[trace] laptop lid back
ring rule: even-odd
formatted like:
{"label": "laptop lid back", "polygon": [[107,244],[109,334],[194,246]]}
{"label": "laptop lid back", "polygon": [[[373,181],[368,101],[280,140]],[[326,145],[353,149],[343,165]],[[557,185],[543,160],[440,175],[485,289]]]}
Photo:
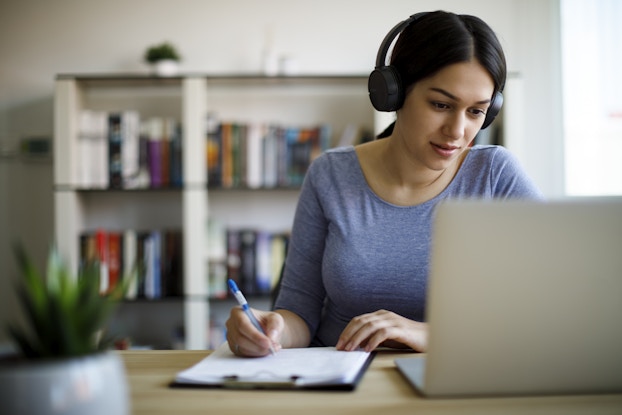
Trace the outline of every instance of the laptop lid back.
{"label": "laptop lid back", "polygon": [[430,331],[423,392],[430,395],[484,395],[581,393],[622,391],[622,198],[604,198],[547,202],[448,202],[439,206],[434,229],[427,310]]}

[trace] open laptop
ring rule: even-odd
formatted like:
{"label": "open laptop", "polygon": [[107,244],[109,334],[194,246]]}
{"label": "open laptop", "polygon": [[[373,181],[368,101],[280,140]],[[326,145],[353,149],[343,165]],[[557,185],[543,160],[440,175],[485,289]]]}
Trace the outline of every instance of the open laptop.
{"label": "open laptop", "polygon": [[439,206],[434,226],[429,288],[426,312],[429,325],[429,346],[426,354],[396,359],[397,368],[423,395],[431,397],[595,393],[622,392],[622,197],[546,202],[453,201]]}

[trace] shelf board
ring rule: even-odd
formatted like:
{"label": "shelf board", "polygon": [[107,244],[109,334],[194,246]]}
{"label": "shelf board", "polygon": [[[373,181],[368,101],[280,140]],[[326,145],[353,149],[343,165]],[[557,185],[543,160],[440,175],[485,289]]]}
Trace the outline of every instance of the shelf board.
{"label": "shelf board", "polygon": [[301,187],[297,186],[259,187],[255,188],[240,186],[226,188],[218,186],[206,186],[202,184],[186,184],[180,187],[139,188],[87,188],[70,185],[57,184],[54,188],[55,191],[63,192],[93,193],[138,193],[179,192],[186,190],[206,190],[217,192],[264,192],[264,193],[276,191],[277,192],[295,192],[300,191]]}
{"label": "shelf board", "polygon": [[67,79],[88,80],[132,80],[155,81],[177,81],[186,78],[224,79],[275,80],[275,81],[284,80],[323,79],[356,79],[367,78],[369,74],[349,74],[345,73],[341,74],[306,74],[269,76],[258,73],[221,74],[199,73],[184,73],[174,76],[167,77],[155,76],[150,74],[138,73],[72,73],[61,73],[56,76],[57,80]]}
{"label": "shelf board", "polygon": [[324,82],[341,84],[351,82],[359,83],[367,80],[368,74],[305,74],[268,76],[256,73],[240,74],[218,74],[196,73],[186,73],[169,77],[161,77],[143,73],[117,73],[101,74],[94,73],[90,74],[60,74],[56,75],[56,80],[75,80],[88,87],[107,86],[105,87],[116,86],[124,87],[135,86],[180,86],[183,80],[187,78],[204,78],[209,82],[213,82],[220,85],[247,83],[272,85],[277,84],[285,85],[290,83],[294,84]]}
{"label": "shelf board", "polygon": [[211,192],[262,192],[266,193],[274,191],[279,192],[296,192],[301,190],[301,186],[288,186],[266,187],[260,187],[254,188],[242,186],[228,187],[229,188],[218,186],[208,186],[208,190]]}

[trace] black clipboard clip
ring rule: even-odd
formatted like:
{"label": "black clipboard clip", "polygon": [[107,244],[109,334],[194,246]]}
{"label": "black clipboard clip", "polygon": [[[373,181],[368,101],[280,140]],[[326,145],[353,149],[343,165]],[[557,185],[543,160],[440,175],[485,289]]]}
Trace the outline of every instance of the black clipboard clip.
{"label": "black clipboard clip", "polygon": [[225,388],[238,389],[294,389],[299,388],[304,382],[300,376],[293,375],[287,378],[278,378],[266,373],[258,379],[256,375],[251,378],[234,375],[224,376],[222,382],[222,386]]}

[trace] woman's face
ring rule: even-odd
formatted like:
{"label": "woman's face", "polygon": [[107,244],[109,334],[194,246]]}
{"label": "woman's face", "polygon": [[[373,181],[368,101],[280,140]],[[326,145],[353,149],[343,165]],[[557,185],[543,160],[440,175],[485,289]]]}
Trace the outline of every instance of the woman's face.
{"label": "woman's face", "polygon": [[434,170],[443,170],[458,159],[467,149],[482,125],[494,90],[494,82],[488,72],[476,61],[470,61],[447,66],[432,76],[418,81],[407,93],[404,104],[398,112],[395,130],[393,136],[403,141],[408,153],[427,168]]}

